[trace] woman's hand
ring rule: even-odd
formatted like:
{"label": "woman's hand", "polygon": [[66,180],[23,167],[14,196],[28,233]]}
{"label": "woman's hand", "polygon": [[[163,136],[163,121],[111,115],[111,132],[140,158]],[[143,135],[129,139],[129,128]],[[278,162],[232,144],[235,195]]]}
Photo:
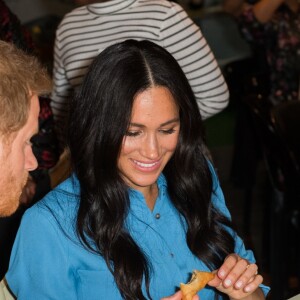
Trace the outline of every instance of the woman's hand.
{"label": "woman's hand", "polygon": [[231,299],[247,299],[248,296],[250,300],[251,299],[265,299],[263,292],[258,287],[263,281],[263,277],[258,274],[258,268],[256,264],[250,264],[247,260],[240,257],[236,254],[231,254],[227,256],[227,257],[221,267],[216,272],[216,277],[207,284],[214,287],[223,293],[227,294]]}
{"label": "woman's hand", "polygon": [[[161,300],[181,300],[182,298],[182,293],[183,292],[179,291],[177,292],[173,295],[168,297],[161,298]],[[199,296],[197,295],[196,294],[193,298],[193,300],[200,300]]]}

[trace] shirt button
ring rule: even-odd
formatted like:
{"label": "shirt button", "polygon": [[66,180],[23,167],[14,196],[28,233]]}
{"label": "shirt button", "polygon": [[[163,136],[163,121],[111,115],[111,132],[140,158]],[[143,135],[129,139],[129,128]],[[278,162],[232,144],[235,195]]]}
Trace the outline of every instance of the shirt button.
{"label": "shirt button", "polygon": [[156,219],[160,219],[160,214],[158,212],[155,216]]}
{"label": "shirt button", "polygon": [[171,252],[170,255],[173,259],[174,255],[173,252],[172,254]]}

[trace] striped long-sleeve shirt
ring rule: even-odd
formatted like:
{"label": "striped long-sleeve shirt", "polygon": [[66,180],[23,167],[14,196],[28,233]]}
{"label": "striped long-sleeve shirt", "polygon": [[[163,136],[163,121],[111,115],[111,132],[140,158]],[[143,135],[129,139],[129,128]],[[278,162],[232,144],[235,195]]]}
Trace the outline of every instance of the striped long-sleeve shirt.
{"label": "striped long-sleeve shirt", "polygon": [[187,77],[195,95],[203,120],[219,112],[227,106],[229,97],[228,88],[212,52],[208,45],[199,28],[188,16],[182,7],[175,3],[164,0],[112,0],[79,7],[65,15],[57,29],[55,42],[53,75],[54,85],[52,96],[52,107],[58,129],[65,128],[65,122],[68,111],[69,100],[73,92],[81,83],[93,59],[103,50],[112,44],[129,39],[141,40],[146,39],[156,43],[168,50],[177,60]]}

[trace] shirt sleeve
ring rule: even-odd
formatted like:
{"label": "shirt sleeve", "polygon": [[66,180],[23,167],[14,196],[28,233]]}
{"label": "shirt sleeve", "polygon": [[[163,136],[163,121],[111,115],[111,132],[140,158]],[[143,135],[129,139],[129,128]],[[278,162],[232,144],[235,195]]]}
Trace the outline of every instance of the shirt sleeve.
{"label": "shirt sleeve", "polygon": [[229,98],[229,94],[227,85],[215,58],[200,29],[180,6],[175,3],[173,3],[169,13],[166,16],[161,29],[161,40],[163,45],[176,59],[183,70],[192,88],[196,98],[197,103],[203,119],[210,117],[223,110],[228,104]]}
{"label": "shirt sleeve", "polygon": [[[209,165],[212,174],[213,182],[213,190],[212,201],[215,207],[222,213],[230,219],[231,219],[231,216],[229,211],[226,205],[223,193],[220,184],[219,180],[215,171],[214,168],[210,162]],[[256,263],[256,261],[252,250],[247,250],[243,241],[237,234],[236,232],[229,228],[229,232],[233,235],[235,241],[235,245],[234,252],[240,256],[241,257],[249,261],[249,263]],[[260,287],[266,296],[270,290],[271,289],[267,286],[261,284]]]}
{"label": "shirt sleeve", "polygon": [[52,216],[50,212],[46,213],[44,209],[37,210],[33,208],[26,211],[24,215],[16,238],[11,256],[9,269],[6,275],[6,279],[10,288],[18,300],[24,300],[33,299],[46,300],[77,299],[76,292],[76,288],[68,259],[68,248],[64,240],[67,239],[64,235],[62,230]]}

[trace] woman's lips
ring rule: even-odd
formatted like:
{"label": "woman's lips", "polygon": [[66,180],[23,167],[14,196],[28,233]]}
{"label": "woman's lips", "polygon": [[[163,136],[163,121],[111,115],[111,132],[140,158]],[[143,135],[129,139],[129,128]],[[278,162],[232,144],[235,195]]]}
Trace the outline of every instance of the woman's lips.
{"label": "woman's lips", "polygon": [[161,161],[159,160],[157,160],[153,162],[143,162],[131,159],[134,164],[135,168],[136,168],[145,172],[150,171],[148,172],[158,169],[160,167]]}

